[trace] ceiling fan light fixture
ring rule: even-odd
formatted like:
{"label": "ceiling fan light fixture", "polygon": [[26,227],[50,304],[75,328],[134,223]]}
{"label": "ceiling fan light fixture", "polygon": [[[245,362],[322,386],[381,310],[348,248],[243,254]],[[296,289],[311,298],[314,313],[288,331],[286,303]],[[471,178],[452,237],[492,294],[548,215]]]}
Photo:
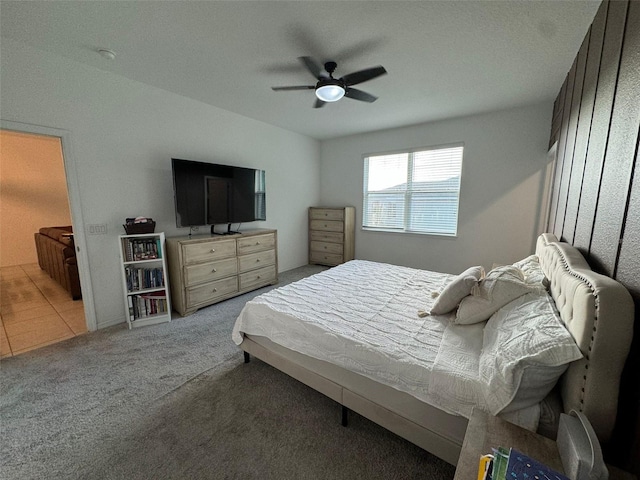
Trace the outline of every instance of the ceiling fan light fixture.
{"label": "ceiling fan light fixture", "polygon": [[317,98],[325,102],[335,102],[341,99],[345,94],[345,90],[342,86],[334,84],[328,84],[317,87],[315,91]]}

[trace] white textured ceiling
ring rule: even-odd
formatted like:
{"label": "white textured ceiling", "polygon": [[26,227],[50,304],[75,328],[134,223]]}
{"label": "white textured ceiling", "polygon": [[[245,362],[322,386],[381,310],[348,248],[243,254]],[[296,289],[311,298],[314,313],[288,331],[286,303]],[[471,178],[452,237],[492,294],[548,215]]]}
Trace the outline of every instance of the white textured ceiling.
{"label": "white textured ceiling", "polygon": [[[599,0],[419,1],[61,1],[1,1],[0,10],[2,36],[249,117],[321,139],[436,120],[524,105],[555,98],[598,8]],[[312,56],[322,63],[330,59],[339,63],[335,76],[382,64],[389,73],[357,87],[380,98],[372,104],[347,99],[313,110],[314,91],[273,92],[270,86],[314,84],[314,79],[296,59],[300,56]],[[102,47],[117,52],[116,60],[108,61],[95,52]]]}

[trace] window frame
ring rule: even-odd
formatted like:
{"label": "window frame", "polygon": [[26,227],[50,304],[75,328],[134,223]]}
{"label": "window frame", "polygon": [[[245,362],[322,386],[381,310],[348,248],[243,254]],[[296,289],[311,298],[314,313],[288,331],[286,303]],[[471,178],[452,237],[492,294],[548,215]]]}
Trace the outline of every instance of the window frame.
{"label": "window frame", "polygon": [[[463,169],[464,169],[464,161],[465,145],[462,141],[457,143],[445,144],[396,150],[383,152],[369,153],[362,155],[363,169],[362,223],[361,227],[363,231],[369,231],[387,233],[394,233],[452,237],[458,237],[458,230]],[[410,198],[417,193],[425,193],[408,188],[412,181],[412,175],[415,158],[416,153],[429,151],[450,149],[451,148],[462,148],[460,163],[460,167],[459,180],[456,198],[455,228],[453,233],[438,231],[425,231],[409,229],[411,216],[411,212],[413,205]],[[406,182],[407,188],[403,191],[398,191],[404,197],[404,214],[401,228],[370,226],[365,226],[365,222],[369,206],[367,200],[372,193],[368,191],[369,165],[368,158],[399,154],[408,154]]]}

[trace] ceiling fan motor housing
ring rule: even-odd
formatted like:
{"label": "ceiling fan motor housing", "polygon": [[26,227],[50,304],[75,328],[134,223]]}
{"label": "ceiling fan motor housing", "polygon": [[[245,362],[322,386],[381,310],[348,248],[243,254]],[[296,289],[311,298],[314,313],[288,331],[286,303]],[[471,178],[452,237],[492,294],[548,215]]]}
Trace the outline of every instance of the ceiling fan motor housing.
{"label": "ceiling fan motor housing", "polygon": [[333,72],[334,72],[337,67],[337,63],[332,61],[329,61],[324,64],[325,71],[332,77]]}

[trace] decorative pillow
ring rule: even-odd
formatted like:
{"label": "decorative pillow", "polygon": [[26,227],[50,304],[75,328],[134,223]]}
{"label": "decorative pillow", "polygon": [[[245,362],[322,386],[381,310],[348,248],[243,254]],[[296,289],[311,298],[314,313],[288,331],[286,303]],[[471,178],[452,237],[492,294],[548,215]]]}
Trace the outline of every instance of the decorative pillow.
{"label": "decorative pillow", "polygon": [[469,268],[456,277],[453,281],[446,285],[437,298],[430,311],[431,315],[438,315],[447,313],[455,309],[463,298],[469,295],[473,287],[480,281],[484,274],[484,268],[481,266],[475,266]]}
{"label": "decorative pillow", "polygon": [[549,282],[544,273],[540,265],[538,256],[534,254],[527,257],[513,264],[516,267],[522,270],[525,276],[525,283],[534,286],[540,286],[545,289],[549,287]]}
{"label": "decorative pillow", "polygon": [[552,389],[570,362],[580,359],[582,355],[573,338],[562,322],[551,298],[546,292],[533,292],[522,296],[511,302],[493,315],[484,327],[483,346],[479,361],[479,371],[486,401],[492,410],[492,414],[524,408],[540,402]]}
{"label": "decorative pillow", "polygon": [[494,313],[513,300],[531,291],[531,287],[524,282],[524,275],[521,270],[513,266],[508,265],[492,269],[473,291],[471,295],[461,300],[454,322],[458,324],[472,324],[487,320]]}

